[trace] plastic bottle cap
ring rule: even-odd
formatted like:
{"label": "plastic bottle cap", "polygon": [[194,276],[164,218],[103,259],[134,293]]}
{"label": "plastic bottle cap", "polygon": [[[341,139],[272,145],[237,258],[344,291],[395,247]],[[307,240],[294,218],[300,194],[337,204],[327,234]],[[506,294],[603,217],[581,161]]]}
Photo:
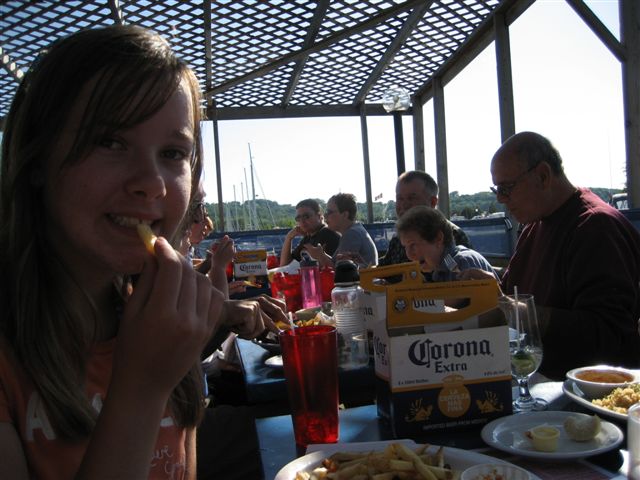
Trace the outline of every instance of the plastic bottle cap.
{"label": "plastic bottle cap", "polygon": [[341,260],[337,262],[335,268],[335,272],[334,283],[355,283],[360,281],[358,267],[353,261],[349,260]]}
{"label": "plastic bottle cap", "polygon": [[312,258],[305,256],[300,263],[300,267],[310,267],[317,266],[319,265],[318,261]]}

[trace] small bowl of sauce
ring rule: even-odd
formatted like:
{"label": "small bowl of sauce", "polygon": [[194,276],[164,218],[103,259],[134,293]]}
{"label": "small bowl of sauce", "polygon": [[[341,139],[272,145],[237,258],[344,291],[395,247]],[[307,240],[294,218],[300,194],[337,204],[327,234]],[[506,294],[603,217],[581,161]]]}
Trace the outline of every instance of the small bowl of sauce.
{"label": "small bowl of sauce", "polygon": [[640,381],[639,372],[620,367],[600,365],[599,366],[583,367],[571,370],[566,374],[567,378],[573,381],[578,388],[583,392],[585,396],[591,399],[598,398],[605,396],[615,389],[632,383],[636,383]]}
{"label": "small bowl of sauce", "polygon": [[534,449],[543,452],[556,452],[558,445],[558,440],[560,435],[560,431],[556,427],[543,425],[531,429],[530,434]]}

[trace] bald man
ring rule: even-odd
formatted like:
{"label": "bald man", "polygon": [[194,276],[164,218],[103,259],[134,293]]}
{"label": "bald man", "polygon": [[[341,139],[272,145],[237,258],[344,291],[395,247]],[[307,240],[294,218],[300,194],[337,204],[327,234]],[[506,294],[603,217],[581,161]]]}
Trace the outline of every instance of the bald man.
{"label": "bald man", "polygon": [[[421,205],[436,208],[438,201],[438,186],[435,180],[426,172],[416,170],[402,173],[398,178],[396,186],[396,200],[395,207],[398,220],[407,211],[414,206]],[[387,251],[384,257],[380,258],[378,265],[382,266],[410,262],[402,245],[397,235],[394,235],[390,241]],[[452,222],[448,221],[452,229],[454,240],[456,245],[472,248],[471,243],[465,232]]]}
{"label": "bald man", "polygon": [[519,293],[533,293],[537,305],[544,349],[544,354],[540,372],[550,378],[563,379],[567,370],[584,365],[604,364],[640,367],[640,336],[638,332],[638,319],[640,315],[640,235],[630,222],[617,210],[610,206],[589,190],[573,186],[564,173],[560,155],[547,138],[532,132],[522,132],[511,137],[497,150],[491,162],[492,190],[517,221],[525,225],[517,243],[515,251],[503,275],[502,288],[505,293],[512,294],[516,285]]}

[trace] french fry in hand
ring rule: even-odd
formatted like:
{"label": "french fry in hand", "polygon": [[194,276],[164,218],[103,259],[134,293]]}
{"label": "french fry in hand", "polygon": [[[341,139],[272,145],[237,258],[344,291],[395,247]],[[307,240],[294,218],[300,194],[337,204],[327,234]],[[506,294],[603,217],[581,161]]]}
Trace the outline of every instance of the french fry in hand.
{"label": "french fry in hand", "polygon": [[137,224],[137,232],[144,244],[148,252],[155,256],[154,246],[157,238],[153,232],[148,224],[142,223]]}

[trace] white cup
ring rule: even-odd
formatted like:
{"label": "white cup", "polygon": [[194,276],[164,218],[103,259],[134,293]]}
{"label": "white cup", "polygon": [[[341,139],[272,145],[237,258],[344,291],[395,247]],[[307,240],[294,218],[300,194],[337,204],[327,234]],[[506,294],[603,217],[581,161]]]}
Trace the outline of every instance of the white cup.
{"label": "white cup", "polygon": [[640,403],[636,403],[628,409],[627,435],[628,461],[628,480],[640,480]]}

